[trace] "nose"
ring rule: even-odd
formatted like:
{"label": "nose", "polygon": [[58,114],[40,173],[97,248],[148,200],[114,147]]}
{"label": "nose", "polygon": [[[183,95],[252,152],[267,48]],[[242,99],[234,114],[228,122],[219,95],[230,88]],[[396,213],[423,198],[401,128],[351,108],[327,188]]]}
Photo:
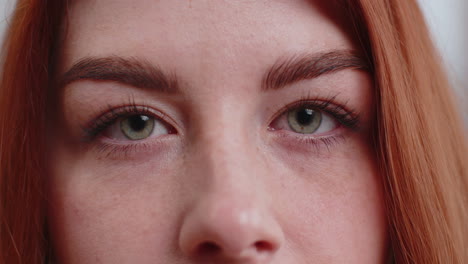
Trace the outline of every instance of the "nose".
{"label": "nose", "polygon": [[237,263],[269,263],[282,244],[282,231],[277,223],[272,217],[259,207],[255,207],[255,202],[240,196],[227,198],[225,194],[220,196],[213,195],[205,199],[196,206],[193,210],[189,212],[185,218],[181,229],[179,241],[180,247],[184,254],[190,257],[207,261],[217,261],[220,263],[232,262]]}
{"label": "nose", "polygon": [[[184,255],[194,259],[201,259],[205,263],[270,263],[280,249],[284,239],[283,231],[271,207],[271,197],[264,181],[268,178],[263,176],[269,175],[259,161],[252,155],[253,151],[246,151],[246,147],[240,147],[235,144],[224,144],[206,145],[198,153],[193,155],[196,166],[191,171],[191,178],[198,178],[196,186],[190,186],[190,190],[197,189],[195,197],[184,215],[179,235],[179,245]],[[212,151],[214,147],[218,151]]]}
{"label": "nose", "polygon": [[221,110],[217,112],[219,116],[228,118],[217,118],[206,123],[204,133],[196,134],[201,138],[193,142],[198,142],[191,150],[188,160],[191,185],[186,187],[188,193],[194,194],[186,212],[184,213],[179,233],[179,246],[183,254],[192,259],[200,260],[204,263],[242,263],[257,264],[270,263],[278,253],[283,243],[284,237],[283,231],[271,205],[271,192],[267,186],[270,170],[267,162],[262,159],[262,155],[255,146],[251,135],[244,132],[249,130],[242,126],[242,120],[236,120],[243,114],[232,115],[232,111],[225,111]]}

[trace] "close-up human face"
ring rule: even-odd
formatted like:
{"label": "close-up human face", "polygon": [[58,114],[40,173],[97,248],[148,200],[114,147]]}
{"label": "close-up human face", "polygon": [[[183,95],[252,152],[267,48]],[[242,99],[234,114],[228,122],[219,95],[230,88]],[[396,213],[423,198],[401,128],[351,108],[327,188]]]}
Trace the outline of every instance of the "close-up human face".
{"label": "close-up human face", "polygon": [[361,263],[384,263],[388,251],[386,217],[372,134],[374,89],[371,73],[345,12],[331,1],[280,0],[260,1],[229,1],[81,0],[71,3],[64,23],[57,78],[57,115],[51,131],[49,225],[57,263]]}

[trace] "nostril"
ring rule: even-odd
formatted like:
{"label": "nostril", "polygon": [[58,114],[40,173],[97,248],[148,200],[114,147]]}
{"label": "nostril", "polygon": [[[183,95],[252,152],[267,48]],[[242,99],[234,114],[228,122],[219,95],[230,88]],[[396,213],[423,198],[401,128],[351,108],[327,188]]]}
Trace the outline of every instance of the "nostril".
{"label": "nostril", "polygon": [[197,247],[197,252],[202,256],[212,256],[217,255],[222,251],[221,247],[216,244],[217,243],[209,242],[204,242]]}
{"label": "nostril", "polygon": [[[223,248],[215,242],[207,241],[200,244],[196,248],[196,256],[203,258],[208,258],[219,257],[229,252],[223,252]],[[256,242],[252,245],[250,253],[257,252],[258,256],[265,256],[270,254],[274,252],[275,248],[273,244],[265,240],[261,240]],[[248,248],[244,248],[248,251],[243,252],[249,252]]]}
{"label": "nostril", "polygon": [[258,242],[254,243],[254,247],[256,248],[257,252],[263,253],[264,252],[270,252],[274,251],[274,246],[270,243],[266,241],[256,241]]}

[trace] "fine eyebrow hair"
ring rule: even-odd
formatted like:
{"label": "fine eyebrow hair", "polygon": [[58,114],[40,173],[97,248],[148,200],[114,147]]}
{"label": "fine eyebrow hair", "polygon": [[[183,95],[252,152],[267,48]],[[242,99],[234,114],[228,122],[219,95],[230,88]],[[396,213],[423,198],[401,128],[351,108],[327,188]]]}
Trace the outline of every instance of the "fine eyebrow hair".
{"label": "fine eyebrow hair", "polygon": [[59,86],[64,87],[73,82],[82,80],[111,81],[117,82],[139,88],[156,90],[163,93],[175,93],[180,92],[175,74],[169,75],[165,74],[161,69],[144,60],[139,60],[135,58],[124,58],[115,56],[101,58],[89,57],[81,59],[68,70],[59,80]]}
{"label": "fine eyebrow hair", "polygon": [[368,61],[353,51],[347,50],[335,50],[327,52],[297,56],[297,55],[287,59],[280,59],[268,70],[263,79],[262,86],[262,91],[271,90],[275,90],[298,81],[316,78],[322,75],[348,69],[356,69],[370,71],[370,66]]}
{"label": "fine eyebrow hair", "polygon": [[[164,93],[172,94],[180,91],[177,79],[175,74],[167,75],[159,68],[144,60],[139,60],[135,58],[124,58],[117,56],[111,56],[101,58],[91,57],[87,57],[80,60],[71,67],[59,80],[59,86],[64,87],[73,82],[83,80],[108,81],[112,81],[121,83],[135,87],[154,90]],[[316,78],[322,75],[346,69],[353,69],[370,70],[369,65],[365,59],[360,56],[355,52],[347,50],[336,50],[327,52],[294,56],[287,59],[280,59],[267,71],[263,79],[262,86],[262,91],[279,89],[295,82],[303,80]]]}

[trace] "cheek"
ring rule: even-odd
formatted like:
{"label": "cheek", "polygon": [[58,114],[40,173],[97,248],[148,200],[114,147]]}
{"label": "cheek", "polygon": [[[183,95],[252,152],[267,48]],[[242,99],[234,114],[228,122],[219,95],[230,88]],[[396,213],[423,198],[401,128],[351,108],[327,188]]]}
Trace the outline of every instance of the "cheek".
{"label": "cheek", "polygon": [[[60,260],[66,263],[94,263],[101,259],[107,263],[131,263],[135,261],[142,263],[157,263],[154,258],[168,257],[172,254],[171,250],[177,246],[177,240],[178,212],[182,211],[181,206],[183,200],[177,187],[175,172],[167,168],[181,167],[174,163],[169,165],[167,161],[150,160],[137,164],[116,163],[91,159],[79,159],[72,155],[63,154],[56,156],[51,186],[51,202],[49,207],[50,227],[54,242],[54,247]],[[153,254],[141,254],[141,252],[153,252]]]}
{"label": "cheek", "polygon": [[[55,156],[51,186],[50,225],[58,258],[65,263],[95,263],[102,260],[106,263],[175,263],[181,256],[177,250],[180,230],[187,208],[197,204],[195,192],[201,192],[203,186],[209,185],[209,176],[198,182],[193,179],[193,171],[206,171],[202,161],[195,162],[191,172],[187,167],[186,161],[180,161],[181,153],[176,151],[161,159],[152,158],[139,162],[101,160],[86,156],[78,157],[66,151]],[[278,259],[288,264],[293,255],[302,260],[315,259],[317,263],[381,263],[387,239],[385,217],[380,175],[376,172],[375,159],[368,145],[363,139],[351,137],[341,143],[312,155],[294,154],[285,149],[276,149],[272,152],[263,152],[266,162],[258,162],[262,170],[248,169],[266,173],[257,176],[261,182],[258,188],[266,190],[266,194],[271,198],[271,211],[282,230],[286,241],[279,253]],[[230,200],[222,194],[215,200]],[[241,183],[239,175],[235,175],[236,183]],[[262,154],[254,152],[251,157],[257,157]],[[243,187],[249,188],[250,181]]]}
{"label": "cheek", "polygon": [[386,217],[380,176],[377,171],[375,157],[367,144],[362,139],[348,140],[344,143],[323,151],[311,158],[290,154],[286,165],[277,170],[282,176],[281,188],[274,193],[280,194],[275,197],[276,208],[286,234],[295,245],[292,247],[311,256],[315,256],[325,263],[340,260],[336,263],[382,263],[387,239],[386,228]]}

